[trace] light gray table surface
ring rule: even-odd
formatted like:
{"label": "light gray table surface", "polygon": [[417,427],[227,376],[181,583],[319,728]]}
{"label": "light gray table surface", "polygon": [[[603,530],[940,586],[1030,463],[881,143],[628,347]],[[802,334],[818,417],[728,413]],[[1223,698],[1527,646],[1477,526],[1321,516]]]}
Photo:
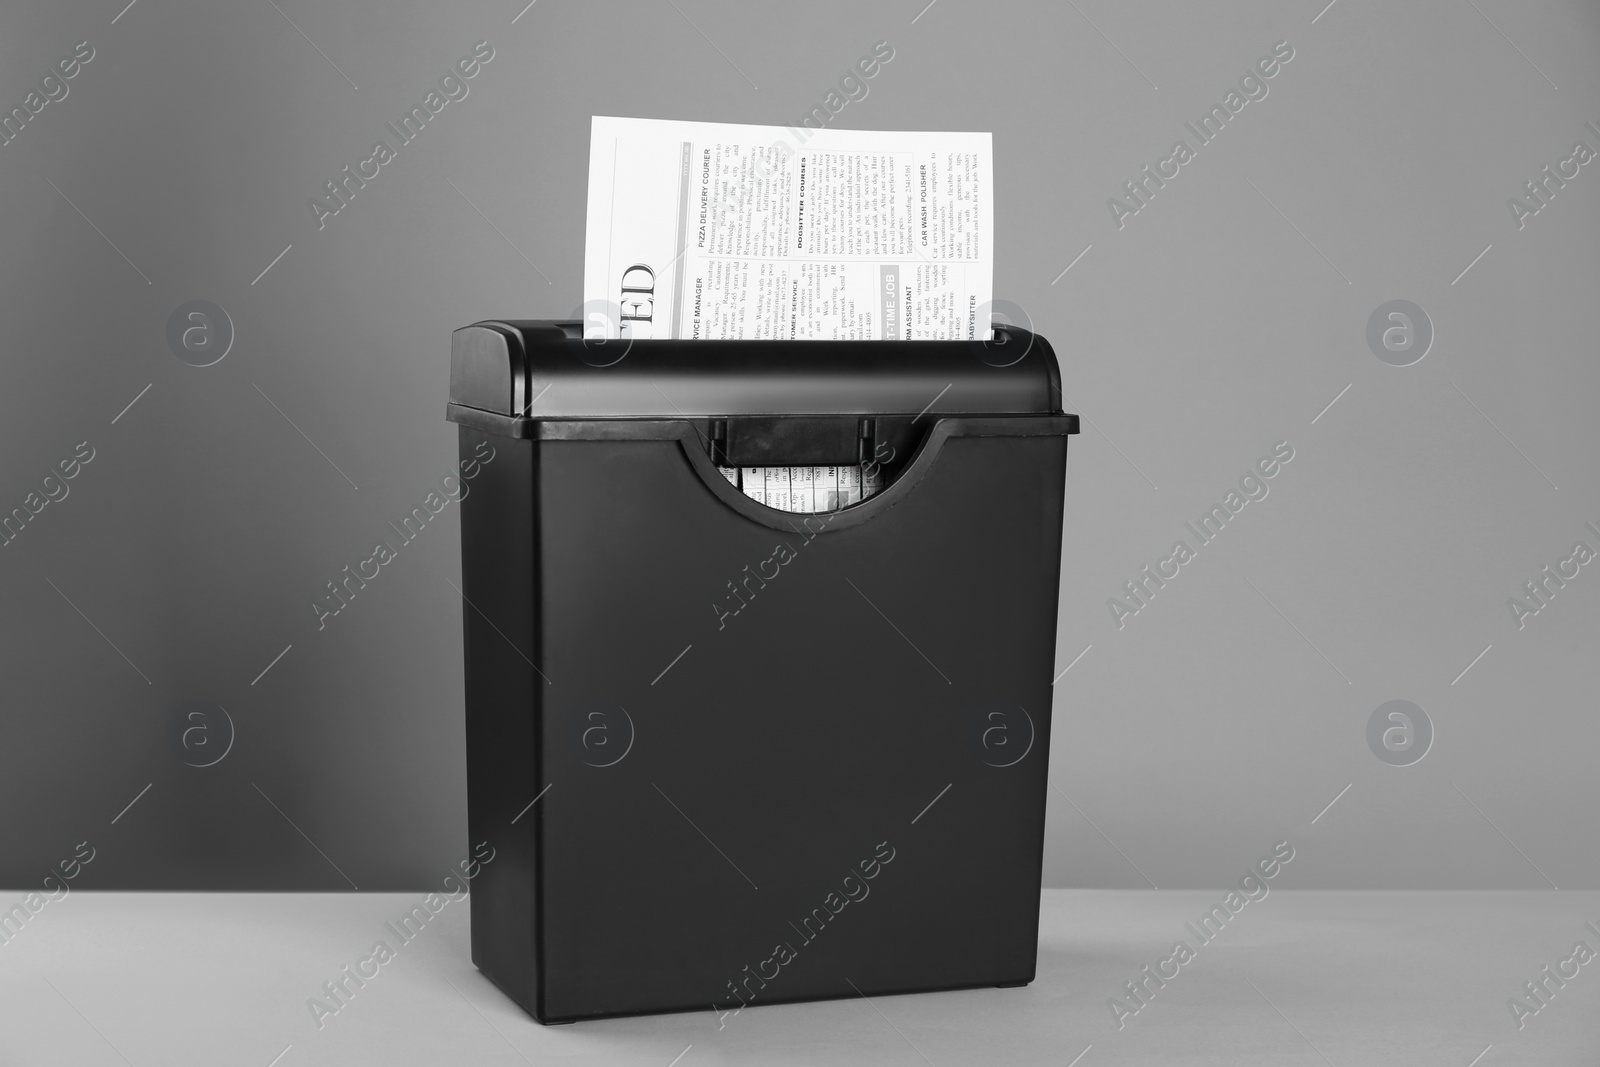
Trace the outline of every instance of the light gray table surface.
{"label": "light gray table surface", "polygon": [[[721,1018],[711,1011],[542,1027],[477,974],[469,957],[467,903],[450,904],[319,1029],[306,1002],[380,940],[396,942],[384,925],[420,900],[411,894],[215,894],[75,892],[44,907],[0,949],[0,1064],[147,1065],[472,1064],[586,1064],[694,1067],[701,1064],[1077,1064],[1438,1065],[1442,1067],[1600,1064],[1600,958],[1578,970],[1520,1029],[1506,1002],[1583,942],[1600,952],[1600,892],[1323,892],[1278,890],[1242,909],[1218,938],[1203,947],[1187,928],[1223,896],[1220,891],[1046,891],[1043,898],[1038,975],[1031,986],[749,1008]],[[1119,1029],[1107,1002],[1180,939],[1197,948],[1192,960]]]}

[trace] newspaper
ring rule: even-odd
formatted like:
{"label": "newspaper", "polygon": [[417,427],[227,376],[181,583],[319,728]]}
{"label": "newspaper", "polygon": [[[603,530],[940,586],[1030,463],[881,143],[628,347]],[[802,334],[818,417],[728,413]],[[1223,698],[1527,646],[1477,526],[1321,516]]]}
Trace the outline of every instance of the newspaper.
{"label": "newspaper", "polygon": [[[594,117],[591,134],[583,318],[587,338],[619,338],[900,340],[905,339],[971,339],[989,330],[993,258],[992,145],[987,133],[896,133]],[[733,487],[774,510],[802,513],[835,511],[870,497],[885,486],[882,470],[862,467],[721,467]]]}
{"label": "newspaper", "polygon": [[818,513],[835,511],[860,501],[883,488],[883,475],[875,463],[870,474],[855,466],[823,466],[719,468],[724,477],[736,488],[758,502],[778,510],[799,513]]}
{"label": "newspaper", "polygon": [[591,137],[583,314],[586,335],[599,338],[970,339],[989,329],[993,258],[992,146],[988,133],[907,133],[594,117]]}

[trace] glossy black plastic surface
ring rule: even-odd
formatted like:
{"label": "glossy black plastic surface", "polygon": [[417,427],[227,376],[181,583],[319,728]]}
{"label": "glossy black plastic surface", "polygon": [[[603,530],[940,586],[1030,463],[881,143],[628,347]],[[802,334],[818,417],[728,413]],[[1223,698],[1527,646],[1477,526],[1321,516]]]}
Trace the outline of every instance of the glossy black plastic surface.
{"label": "glossy black plastic surface", "polygon": [[[1076,421],[1055,409],[922,414],[886,491],[831,517],[776,513],[736,493],[712,466],[715,421],[751,413],[727,408],[651,418],[517,418],[479,424],[453,388],[463,458],[495,451],[461,504],[470,835],[498,850],[472,883],[472,958],[485,974],[541,1022],[674,1010],[730,1011],[779,1001],[1028,983],[1035,967],[1066,445]],[[907,345],[888,341],[854,353],[869,360]],[[956,341],[932,362],[948,374]],[[627,359],[641,358],[661,342],[639,342]],[[498,378],[512,396],[514,372]]]}
{"label": "glossy black plastic surface", "polygon": [[576,322],[506,320],[481,322],[455,331],[452,341],[451,404],[509,415],[556,418],[681,417],[718,415],[829,414],[859,415],[918,414],[926,411],[1047,414],[1060,411],[1060,382],[1055,356],[1046,339],[1016,327],[999,326],[992,341],[702,341],[672,340],[583,342]]}

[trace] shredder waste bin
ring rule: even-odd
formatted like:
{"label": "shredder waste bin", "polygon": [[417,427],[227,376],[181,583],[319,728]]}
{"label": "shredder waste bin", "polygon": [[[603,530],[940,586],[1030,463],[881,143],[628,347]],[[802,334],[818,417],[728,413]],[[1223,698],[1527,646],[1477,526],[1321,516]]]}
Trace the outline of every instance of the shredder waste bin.
{"label": "shredder waste bin", "polygon": [[[448,416],[477,475],[460,505],[469,835],[492,849],[471,883],[471,957],[485,975],[541,1023],[674,1010],[732,1013],[771,1002],[1029,983],[1035,974],[1067,442],[1078,418],[1062,413],[1058,361],[1044,337],[998,326],[991,341],[584,341],[579,322],[484,321],[454,332]],[[807,514],[767,508],[730,483],[726,468],[862,468],[882,480],[877,494],[838,510]]]}

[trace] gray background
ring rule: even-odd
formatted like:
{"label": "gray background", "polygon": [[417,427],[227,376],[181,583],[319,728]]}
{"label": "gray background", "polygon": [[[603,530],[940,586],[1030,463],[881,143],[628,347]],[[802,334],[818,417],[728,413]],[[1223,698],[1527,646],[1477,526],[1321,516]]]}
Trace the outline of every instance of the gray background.
{"label": "gray background", "polygon": [[[996,155],[996,296],[1018,303],[1061,354],[1069,408],[1087,417],[1069,462],[1058,664],[1046,880],[1057,887],[1213,886],[1231,882],[1278,838],[1297,842],[1292,887],[1599,887],[1595,697],[1599,577],[1585,570],[1519,633],[1505,602],[1599,521],[1594,323],[1600,166],[1589,165],[1519,232],[1505,201],[1600,122],[1600,8],[1574,2],[1116,4],[677,4],[459,3],[144,0],[13,5],[0,18],[0,102],[10,109],[79,40],[97,55],[0,155],[4,346],[0,383],[0,508],[10,510],[81,440],[97,456],[0,556],[0,885],[26,886],[86,838],[100,851],[81,888],[419,888],[464,853],[458,540],[451,510],[321,633],[307,603],[451,469],[455,429],[444,421],[448,330],[481,317],[568,316],[580,301],[588,126],[593,113],[783,124],[807,112],[877,40],[896,53],[837,126],[993,131]],[[306,204],[480,39],[497,51],[470,88],[320,233]],[[1119,632],[1105,603],[1281,439],[1296,458],[1135,620]],[[1255,102],[1120,231],[1105,205],[1281,39],[1296,53]],[[164,341],[168,313],[197,297],[223,305],[238,330],[228,357],[207,369],[180,363]],[[1402,369],[1378,361],[1364,339],[1372,310],[1397,297],[1422,306],[1437,333],[1426,359]],[[1420,704],[1437,733],[1423,762],[1394,768],[1367,749],[1367,717],[1394,697]],[[187,767],[167,738],[175,707],[189,699],[226,706],[238,740],[215,767]]]}

